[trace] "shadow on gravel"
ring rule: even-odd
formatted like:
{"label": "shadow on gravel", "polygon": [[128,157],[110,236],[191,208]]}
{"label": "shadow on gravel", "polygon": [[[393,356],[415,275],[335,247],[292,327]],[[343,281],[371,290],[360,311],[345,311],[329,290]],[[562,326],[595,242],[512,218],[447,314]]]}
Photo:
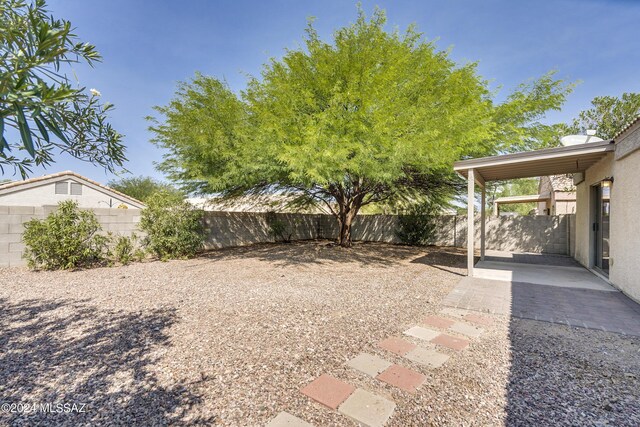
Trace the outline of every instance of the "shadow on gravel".
{"label": "shadow on gravel", "polygon": [[200,383],[174,383],[168,387],[161,384],[150,368],[156,361],[158,352],[170,345],[165,331],[176,321],[175,309],[164,309],[135,313],[128,313],[105,310],[89,305],[84,301],[59,301],[30,300],[16,303],[0,298],[0,403],[49,403],[86,404],[83,413],[48,413],[38,412],[26,414],[0,412],[0,425],[210,425],[214,419],[197,419],[189,416],[190,408],[201,402],[201,397],[194,393]]}
{"label": "shadow on gravel", "polygon": [[640,426],[640,368],[637,363],[640,358],[640,338],[631,336],[579,328],[574,328],[512,317],[509,328],[511,348],[511,365],[507,387],[506,426]]}
{"label": "shadow on gravel", "polygon": [[319,241],[298,241],[290,243],[264,243],[247,246],[214,250],[205,253],[200,257],[214,261],[234,259],[249,259],[253,258],[282,266],[289,266],[320,265],[330,263],[352,263],[359,264],[364,267],[375,266],[394,266],[412,259],[425,253],[425,247],[414,247],[372,242],[355,242],[351,248],[342,248],[329,241],[323,240]]}

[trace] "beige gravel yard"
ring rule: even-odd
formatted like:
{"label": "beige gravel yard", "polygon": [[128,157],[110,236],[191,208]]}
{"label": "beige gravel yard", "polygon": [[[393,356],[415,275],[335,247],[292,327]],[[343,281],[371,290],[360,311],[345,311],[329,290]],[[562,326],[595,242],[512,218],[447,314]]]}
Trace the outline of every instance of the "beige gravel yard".
{"label": "beige gravel yard", "polygon": [[[22,268],[0,269],[0,400],[4,403],[87,403],[83,413],[0,413],[0,425],[223,425],[244,426],[263,425],[284,410],[316,425],[354,425],[347,418],[308,399],[299,389],[325,373],[394,401],[397,406],[389,425],[633,425],[640,425],[640,338],[532,321],[493,316],[494,323],[465,350],[454,354],[443,367],[432,371],[376,347],[376,343],[389,336],[399,336],[427,315],[440,313],[442,300],[462,277],[466,260],[463,252],[452,248],[415,248],[378,244],[358,244],[348,251],[320,241],[219,250],[193,260],[145,263],[72,272],[32,272]],[[427,374],[427,382],[413,395],[366,376],[344,364],[363,351]]]}

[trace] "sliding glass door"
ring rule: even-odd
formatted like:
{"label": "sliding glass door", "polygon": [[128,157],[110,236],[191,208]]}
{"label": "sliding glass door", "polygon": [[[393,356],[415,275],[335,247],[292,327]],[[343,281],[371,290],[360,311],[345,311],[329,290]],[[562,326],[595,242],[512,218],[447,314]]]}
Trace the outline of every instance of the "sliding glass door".
{"label": "sliding glass door", "polygon": [[608,276],[609,272],[609,242],[610,220],[610,201],[611,181],[604,181],[593,187],[594,202],[594,221],[592,228],[594,235],[594,251],[595,255],[594,266],[604,274]]}

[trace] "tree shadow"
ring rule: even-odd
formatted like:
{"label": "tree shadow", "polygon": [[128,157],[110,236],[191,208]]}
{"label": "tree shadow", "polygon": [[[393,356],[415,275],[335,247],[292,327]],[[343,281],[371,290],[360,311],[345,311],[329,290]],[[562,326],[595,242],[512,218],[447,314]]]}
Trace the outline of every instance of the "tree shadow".
{"label": "tree shadow", "polygon": [[291,243],[264,243],[240,247],[211,250],[202,254],[201,258],[213,261],[240,259],[255,259],[271,263],[280,266],[289,266],[320,265],[334,263],[356,263],[363,267],[378,266],[394,266],[406,262],[423,253],[426,248],[396,245],[384,243],[366,242],[355,242],[351,248],[343,248],[328,240],[315,240],[311,241],[295,241]]}
{"label": "tree shadow", "polygon": [[131,313],[108,310],[89,305],[87,301],[59,301],[28,300],[17,302],[0,299],[0,394],[3,403],[29,403],[78,404],[78,409],[85,403],[84,412],[50,413],[39,411],[28,413],[0,413],[0,424],[6,425],[210,425],[214,420],[192,415],[190,408],[202,402],[202,397],[196,392],[202,384],[196,383],[173,382],[169,385],[163,384],[152,369],[163,350],[171,344],[165,330],[176,322],[176,309],[160,309]]}

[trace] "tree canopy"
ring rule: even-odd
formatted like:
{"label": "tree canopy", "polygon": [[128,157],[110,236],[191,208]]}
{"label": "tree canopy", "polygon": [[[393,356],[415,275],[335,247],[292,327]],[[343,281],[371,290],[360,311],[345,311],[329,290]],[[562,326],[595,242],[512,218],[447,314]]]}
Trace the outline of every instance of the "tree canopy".
{"label": "tree canopy", "polygon": [[400,200],[419,200],[451,191],[457,181],[451,170],[452,163],[460,159],[523,149],[534,144],[545,127],[538,122],[546,111],[560,107],[571,88],[550,73],[519,87],[502,103],[496,103],[488,82],[477,74],[477,63],[459,65],[411,26],[404,32],[385,30],[386,19],[384,11],[376,10],[369,20],[360,9],[357,20],[351,25],[336,31],[332,43],[322,41],[310,22],[303,47],[287,50],[281,59],[273,59],[265,65],[260,77],[250,78],[246,90],[235,94],[223,80],[198,74],[191,81],[179,84],[175,98],[166,106],[155,107],[160,117],[151,118],[155,143],[168,151],[158,168],[188,190],[204,193],[221,193],[226,196],[260,192],[285,192],[295,195],[294,204],[324,204],[334,213],[341,227],[340,244],[349,246],[352,221],[362,207],[369,204],[395,203]]}
{"label": "tree canopy", "polygon": [[567,133],[575,133],[584,134],[587,129],[595,129],[599,137],[605,139],[611,139],[627,125],[637,117],[640,116],[640,93],[623,93],[621,97],[609,96],[602,96],[596,97],[591,101],[592,107],[586,110],[581,111],[578,115],[568,126]]}
{"label": "tree canopy", "polygon": [[127,177],[114,180],[108,182],[107,185],[112,188],[118,191],[143,202],[146,203],[152,195],[161,192],[170,194],[176,196],[181,200],[185,196],[182,192],[169,184],[161,182],[150,177],[139,176],[137,177]]}
{"label": "tree canopy", "polygon": [[112,171],[123,164],[125,160],[122,136],[111,127],[107,120],[107,114],[113,107],[110,103],[100,103],[100,93],[96,90],[87,91],[84,87],[73,87],[64,71],[64,67],[83,62],[92,65],[102,59],[93,45],[79,41],[68,21],[56,19],[48,15],[45,0],[37,0],[33,3],[17,0],[0,0],[0,171],[6,174],[5,167],[26,177],[34,165],[48,165],[54,162],[54,152],[63,152],[79,159],[91,162]]}

